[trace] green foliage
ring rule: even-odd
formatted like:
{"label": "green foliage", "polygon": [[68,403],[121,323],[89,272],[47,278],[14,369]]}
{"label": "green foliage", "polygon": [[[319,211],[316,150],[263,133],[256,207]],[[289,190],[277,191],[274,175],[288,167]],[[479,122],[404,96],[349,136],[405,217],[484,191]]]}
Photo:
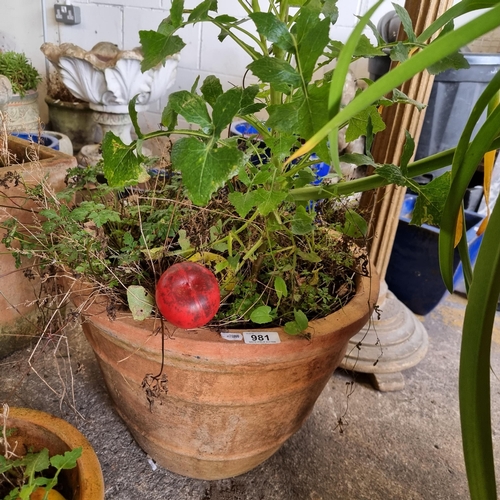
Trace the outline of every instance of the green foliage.
{"label": "green foliage", "polygon": [[61,471],[74,468],[82,453],[82,448],[79,447],[60,455],[49,456],[49,450],[44,448],[37,452],[30,451],[22,456],[18,456],[8,450],[4,455],[0,455],[0,494],[4,500],[29,500],[31,494],[39,487],[43,487],[47,493],[52,489],[57,486],[59,476]]}
{"label": "green foliage", "polygon": [[0,52],[0,74],[5,76],[11,81],[13,93],[20,94],[22,98],[28,90],[35,90],[42,79],[40,74],[27,58],[24,54],[11,51],[9,52]]}

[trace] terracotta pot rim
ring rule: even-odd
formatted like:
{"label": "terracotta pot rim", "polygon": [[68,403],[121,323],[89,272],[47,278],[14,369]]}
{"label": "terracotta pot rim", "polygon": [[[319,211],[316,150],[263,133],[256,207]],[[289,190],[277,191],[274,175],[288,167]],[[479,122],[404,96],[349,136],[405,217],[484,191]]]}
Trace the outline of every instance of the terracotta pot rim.
{"label": "terracotta pot rim", "polygon": [[[379,287],[378,276],[372,266],[370,276],[356,275],[356,293],[344,307],[323,318],[310,321],[308,331],[311,337],[289,335],[280,327],[268,327],[218,330],[206,328],[187,330],[176,328],[166,322],[165,349],[169,351],[169,356],[175,355],[185,363],[186,356],[192,356],[199,367],[203,370],[203,362],[217,363],[217,359],[224,364],[248,364],[248,351],[260,355],[260,359],[290,354],[296,357],[298,349],[303,348],[303,357],[314,357],[316,352],[326,347],[332,334],[345,337],[346,342],[352,335],[353,325],[359,331],[368,321],[378,297]],[[78,290],[72,298],[81,311],[84,319],[106,332],[107,336],[116,344],[124,347],[132,353],[138,350],[146,351],[155,356],[161,356],[161,334],[153,335],[153,332],[159,332],[161,327],[160,318],[149,319],[142,322],[132,320],[130,312],[111,321],[106,310],[107,297],[98,295],[93,303],[85,305],[83,300],[76,297]],[[279,332],[280,343],[269,345],[247,344],[242,341],[229,341],[222,338],[220,331],[235,333],[248,332]],[[85,285],[76,281],[74,286],[81,290]],[[145,336],[145,330],[152,333]]]}
{"label": "terracotta pot rim", "polygon": [[82,455],[77,461],[79,484],[79,498],[93,500],[104,499],[104,481],[100,464],[97,455],[89,442],[84,435],[68,422],[45,412],[28,408],[10,407],[8,419],[19,420],[31,423],[46,430],[61,440],[68,446],[70,450],[82,446]]}

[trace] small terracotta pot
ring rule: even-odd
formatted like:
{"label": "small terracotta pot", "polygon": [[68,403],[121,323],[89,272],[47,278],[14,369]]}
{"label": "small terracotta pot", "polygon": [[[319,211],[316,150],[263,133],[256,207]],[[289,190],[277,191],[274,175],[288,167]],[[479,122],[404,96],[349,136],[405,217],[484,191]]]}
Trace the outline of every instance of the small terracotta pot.
{"label": "small terracotta pot", "polygon": [[66,483],[71,491],[69,496],[66,492],[67,500],[104,500],[104,482],[100,465],[97,456],[87,439],[74,427],[67,422],[51,415],[37,410],[10,407],[7,424],[10,429],[16,429],[8,439],[11,444],[16,443],[16,453],[21,455],[31,449],[35,452],[47,447],[50,456],[64,453],[78,447],[82,446],[82,455],[77,461],[76,468],[61,471],[61,480]]}
{"label": "small terracotta pot", "polygon": [[[99,296],[89,305],[85,305],[83,296],[76,297],[75,303],[83,310],[83,330],[95,353],[109,392],[118,412],[141,447],[160,465],[176,473],[190,477],[213,480],[239,475],[253,468],[275,453],[286,440],[298,430],[311,412],[316,400],[345,354],[348,340],[367,323],[378,296],[378,278],[373,274],[371,278],[358,277],[356,294],[344,308],[322,319],[309,322],[310,338],[287,335],[281,328],[271,327],[252,330],[252,333],[277,332],[281,343],[269,345],[257,345],[223,339],[220,332],[204,328],[189,330],[177,329],[166,322],[167,333],[164,340],[164,367],[162,371],[162,338],[159,320],[134,321],[129,314],[111,320],[106,311],[107,299]],[[167,377],[155,381],[152,377],[161,373]]]}

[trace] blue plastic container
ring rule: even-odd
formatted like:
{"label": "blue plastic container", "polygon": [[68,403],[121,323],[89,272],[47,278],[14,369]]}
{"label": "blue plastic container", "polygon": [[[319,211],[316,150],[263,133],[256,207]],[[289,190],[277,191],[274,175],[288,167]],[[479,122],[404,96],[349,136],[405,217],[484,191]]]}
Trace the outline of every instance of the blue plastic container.
{"label": "blue plastic container", "polygon": [[51,148],[55,150],[59,150],[59,140],[55,137],[51,135],[43,133],[40,135],[36,132],[11,132],[11,136],[12,135],[31,142],[38,143],[44,146]]}
{"label": "blue plastic container", "polygon": [[[398,227],[393,248],[386,275],[386,281],[391,292],[413,312],[422,315],[426,315],[434,309],[446,293],[446,288],[440,274],[438,251],[438,245],[439,229],[429,225],[417,226],[409,224],[417,195],[407,194],[400,214]],[[482,237],[477,236],[477,230],[483,218],[475,212],[465,211],[467,237],[471,262],[475,261]],[[459,263],[458,252],[456,252],[454,267],[455,271],[454,282],[455,289],[459,290],[463,285],[463,275]]]}

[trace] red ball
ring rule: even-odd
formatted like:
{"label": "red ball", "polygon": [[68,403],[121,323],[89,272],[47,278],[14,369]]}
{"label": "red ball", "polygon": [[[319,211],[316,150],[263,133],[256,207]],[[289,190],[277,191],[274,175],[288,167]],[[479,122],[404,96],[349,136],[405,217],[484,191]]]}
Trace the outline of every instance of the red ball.
{"label": "red ball", "polygon": [[155,295],[157,307],[166,320],[175,326],[187,329],[200,327],[208,323],[216,314],[220,305],[220,293],[218,281],[213,273],[208,268],[196,263],[185,261],[171,266],[163,273],[157,283]]}

